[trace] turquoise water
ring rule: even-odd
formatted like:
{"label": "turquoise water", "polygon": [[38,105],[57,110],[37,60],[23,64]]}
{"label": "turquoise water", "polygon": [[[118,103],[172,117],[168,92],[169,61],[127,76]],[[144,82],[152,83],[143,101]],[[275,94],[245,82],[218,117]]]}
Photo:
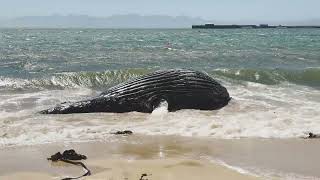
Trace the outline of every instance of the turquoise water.
{"label": "turquoise water", "polygon": [[88,75],[89,80],[95,72],[97,77],[105,79],[103,72],[110,71],[125,70],[130,74],[144,73],[158,69],[175,68],[190,68],[205,71],[211,74],[236,80],[249,81],[265,84],[277,84],[284,81],[316,87],[320,87],[320,30],[310,29],[256,29],[216,30],[196,30],[188,29],[166,30],[127,30],[85,29],[1,29],[0,34],[0,78],[15,78],[43,80],[62,73],[79,73],[76,79]]}

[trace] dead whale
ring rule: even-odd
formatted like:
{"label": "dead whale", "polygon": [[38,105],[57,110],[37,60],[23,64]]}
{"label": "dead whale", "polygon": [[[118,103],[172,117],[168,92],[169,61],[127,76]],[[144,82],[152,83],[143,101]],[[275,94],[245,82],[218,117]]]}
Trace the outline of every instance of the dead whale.
{"label": "dead whale", "polygon": [[166,101],[168,104],[168,111],[176,111],[182,109],[214,110],[219,109],[228,104],[230,97],[227,89],[205,73],[198,71],[179,69],[173,69],[171,70],[161,70],[133,79],[110,88],[98,96],[84,101],[63,103],[55,107],[39,112],[43,114],[60,114],[79,113],[110,112],[121,113],[134,111],[147,113],[151,113],[161,102]]}

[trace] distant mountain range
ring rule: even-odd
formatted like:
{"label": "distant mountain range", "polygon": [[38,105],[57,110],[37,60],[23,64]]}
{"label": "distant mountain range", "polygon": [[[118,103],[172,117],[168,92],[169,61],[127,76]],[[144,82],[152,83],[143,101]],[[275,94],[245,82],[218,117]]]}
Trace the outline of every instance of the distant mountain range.
{"label": "distant mountain range", "polygon": [[0,27],[25,27],[38,28],[42,27],[55,28],[67,28],[69,27],[78,28],[82,27],[87,28],[190,28],[192,24],[202,24],[208,22],[200,18],[196,18],[184,16],[179,16],[175,17],[160,15],[145,16],[134,14],[129,14],[127,15],[115,15],[108,17],[93,17],[85,15],[73,15],[63,16],[59,15],[43,16],[27,16],[8,19],[0,19]]}
{"label": "distant mountain range", "polygon": [[217,24],[259,24],[288,25],[320,25],[320,19],[307,20],[303,21],[291,21],[265,22],[251,21],[251,23],[245,22],[231,22],[211,21],[205,20],[201,18],[197,18],[185,16],[179,16],[175,17],[162,15],[152,15],[146,16],[135,14],[128,14],[126,15],[115,15],[107,17],[94,17],[86,15],[69,15],[65,16],[61,15],[41,16],[28,16],[13,18],[0,18],[0,27],[18,27],[41,28],[191,28],[191,25],[196,24],[214,23]]}

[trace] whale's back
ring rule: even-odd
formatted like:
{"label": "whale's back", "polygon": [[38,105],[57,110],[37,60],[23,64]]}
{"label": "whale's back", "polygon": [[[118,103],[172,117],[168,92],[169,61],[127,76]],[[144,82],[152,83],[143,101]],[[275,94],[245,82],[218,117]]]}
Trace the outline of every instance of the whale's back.
{"label": "whale's back", "polygon": [[128,81],[115,86],[102,93],[101,96],[108,97],[114,97],[118,99],[124,99],[139,104],[146,101],[146,106],[151,110],[163,100],[167,101],[169,105],[169,110],[188,109],[217,109],[222,107],[227,104],[230,99],[229,94],[225,88],[212,78],[203,72],[179,69],[174,69],[172,70],[163,70],[148,74]]}

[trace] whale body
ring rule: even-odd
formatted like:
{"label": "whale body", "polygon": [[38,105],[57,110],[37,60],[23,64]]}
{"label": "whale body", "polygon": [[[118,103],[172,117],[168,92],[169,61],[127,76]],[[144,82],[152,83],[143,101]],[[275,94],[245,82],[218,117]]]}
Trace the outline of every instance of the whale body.
{"label": "whale body", "polygon": [[75,102],[63,103],[55,107],[39,112],[43,114],[60,114],[79,113],[110,112],[121,113],[134,111],[146,113],[151,113],[154,109],[158,107],[161,102],[166,101],[168,105],[168,111],[176,111],[182,109],[214,110],[219,109],[228,104],[230,97],[227,89],[205,73],[198,71],[179,69],[173,69],[171,70],[161,70],[142,76],[132,79],[127,82],[122,83],[110,88],[96,97],[86,100]]}

